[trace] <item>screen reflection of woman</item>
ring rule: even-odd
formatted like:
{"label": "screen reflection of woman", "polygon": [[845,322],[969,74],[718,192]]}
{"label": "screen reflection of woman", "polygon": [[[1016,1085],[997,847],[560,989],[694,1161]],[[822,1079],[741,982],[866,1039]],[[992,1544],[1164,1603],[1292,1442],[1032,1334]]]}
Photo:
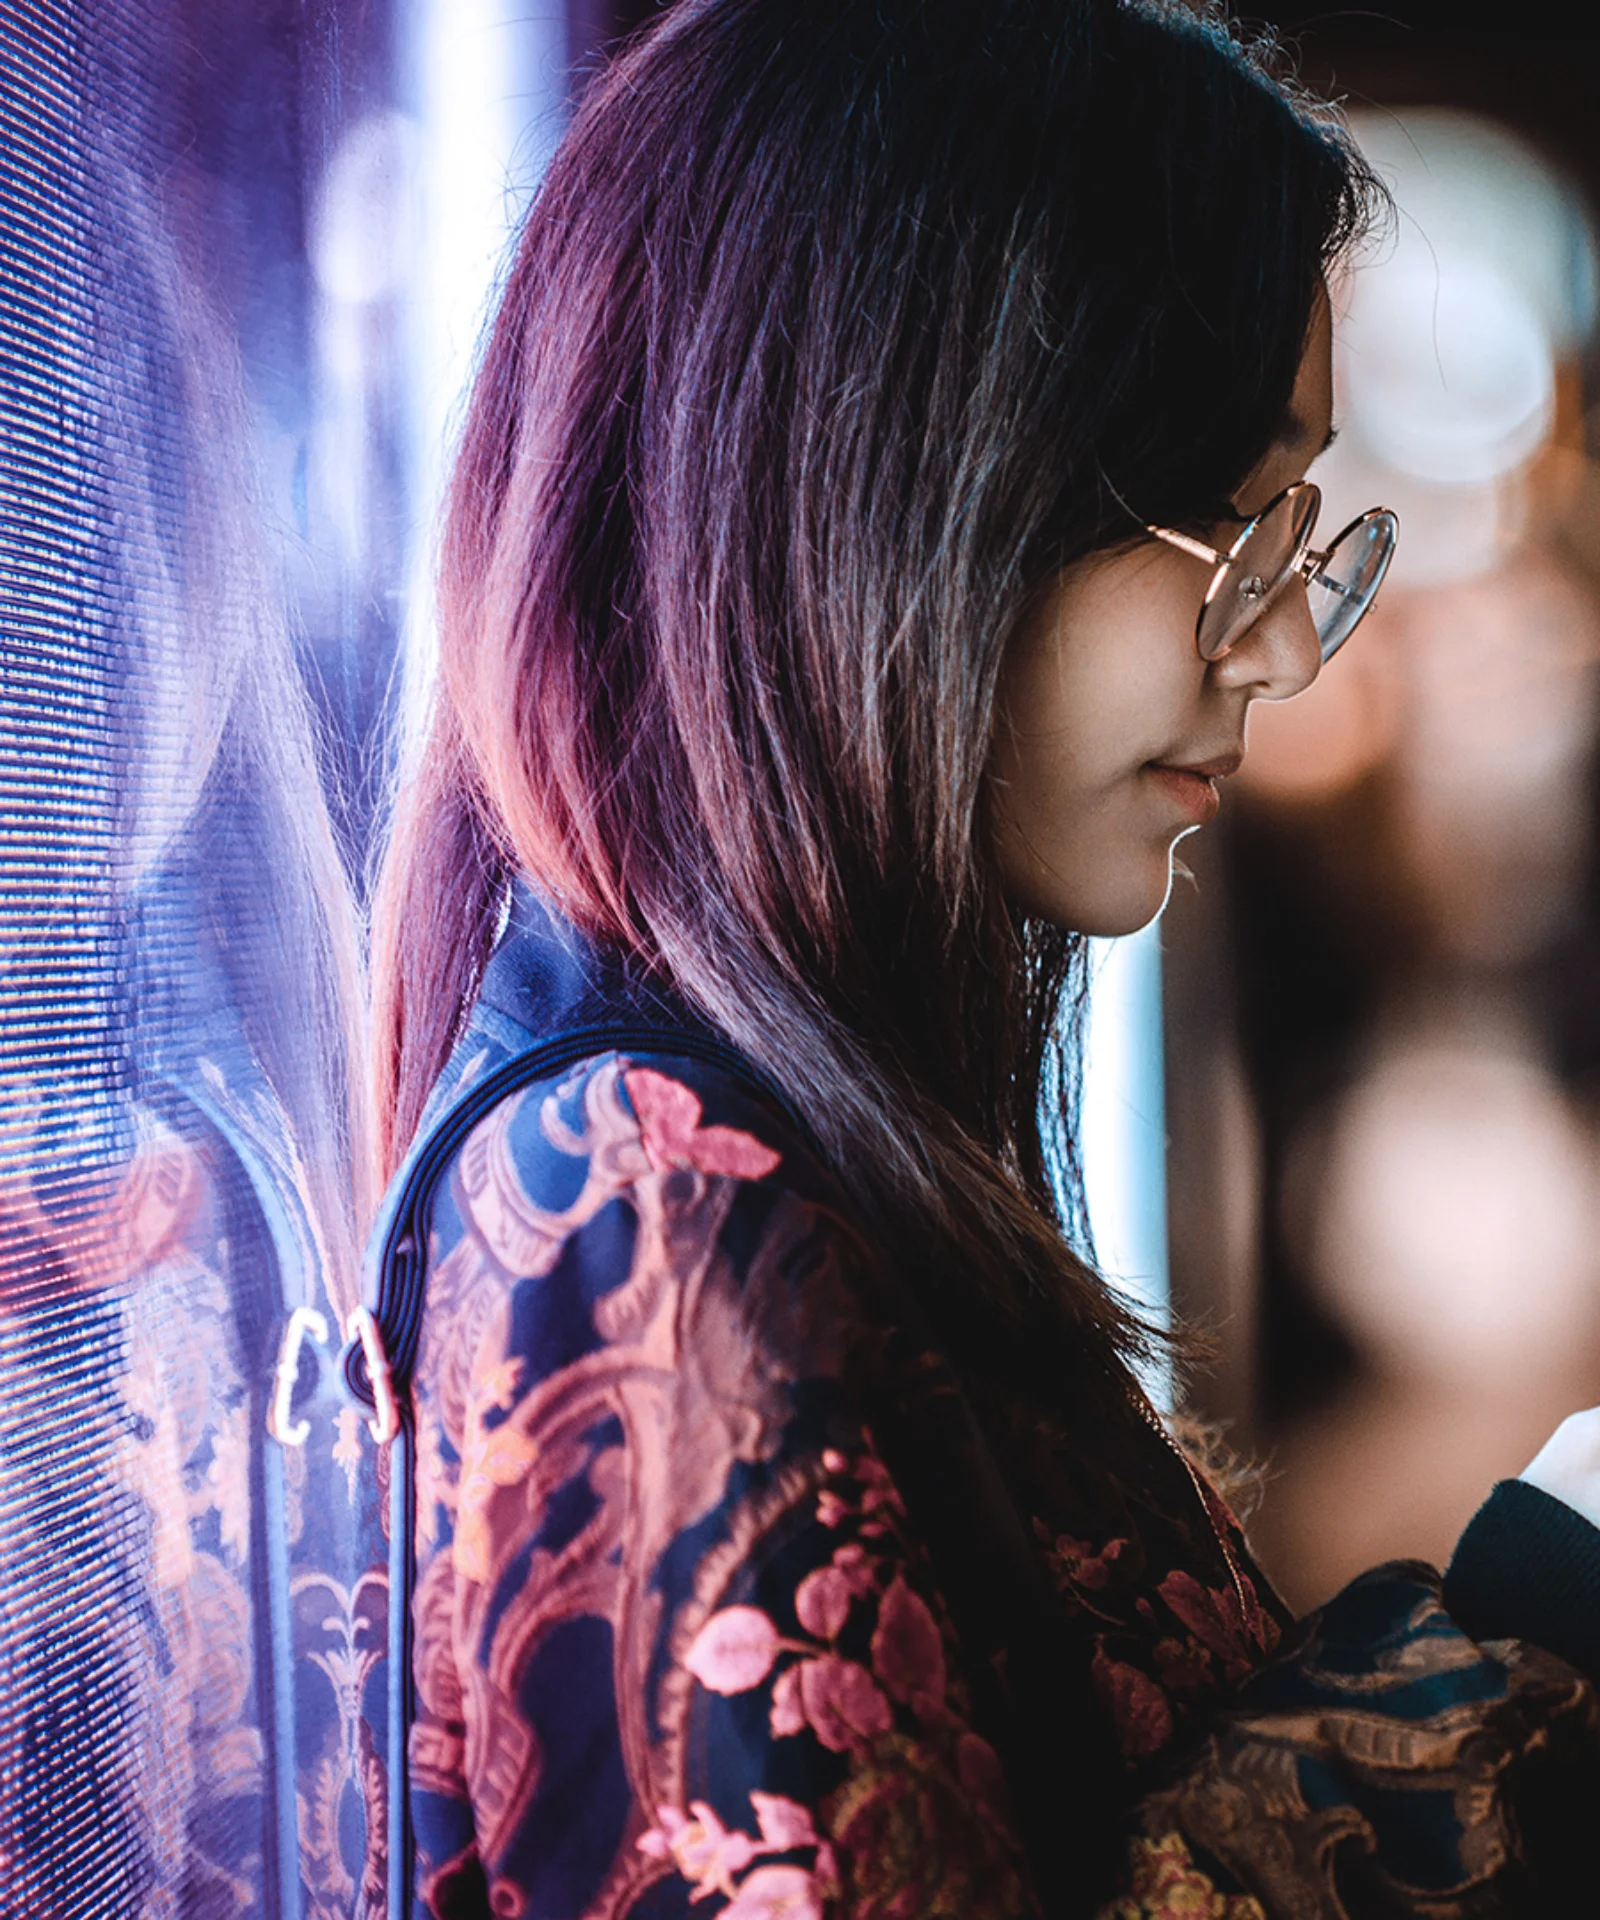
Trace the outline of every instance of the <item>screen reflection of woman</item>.
{"label": "screen reflection of woman", "polygon": [[[1331,431],[1327,270],[1368,222],[1374,189],[1332,123],[1206,16],[1162,5],[968,0],[686,0],[606,73],[582,106],[532,208],[472,398],[445,533],[438,697],[387,854],[380,923],[381,1102],[402,1195],[433,1179],[420,1336],[378,1301],[416,1444],[415,1706],[408,1783],[421,1910],[438,1915],[848,1915],[1508,1913],[1556,1893],[1596,1773],[1594,1470],[1498,1490],[1444,1582],[1420,1564],[1379,1568],[1303,1623],[1286,1616],[1209,1479],[1166,1433],[1129,1365],[1149,1343],[1073,1244],[1071,1092],[1086,935],[1128,932],[1161,910],[1176,841],[1211,818],[1254,702],[1301,691],[1359,618],[1393,543],[1392,519],[1369,515],[1325,558],[1304,473]],[[602,1040],[483,1107],[444,1166],[439,1144],[485,1077],[552,1033],[600,1028]]]}

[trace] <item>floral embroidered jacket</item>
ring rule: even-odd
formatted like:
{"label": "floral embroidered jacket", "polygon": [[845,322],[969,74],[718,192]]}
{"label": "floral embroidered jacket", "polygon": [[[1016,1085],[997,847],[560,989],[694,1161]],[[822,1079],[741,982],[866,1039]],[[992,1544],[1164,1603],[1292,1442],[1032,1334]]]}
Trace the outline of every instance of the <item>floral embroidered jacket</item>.
{"label": "floral embroidered jacket", "polygon": [[1290,1621],[1217,1495],[1153,1422],[1009,1403],[929,1343],[903,1276],[882,1276],[797,1117],[746,1072],[673,1043],[683,1010],[661,1007],[522,894],[467,1035],[431,1107],[424,1144],[473,1088],[549,1033],[647,1013],[668,1023],[656,1044],[596,1050],[495,1100],[465,1135],[434,1189],[410,1406],[415,1452],[414,1678],[408,1761],[416,1913],[443,1919],[728,1915],[730,1920],[1099,1914],[1103,1920],[1389,1915],[1470,1916],[1538,1911],[1569,1869],[1559,1809],[1594,1793],[1600,1721],[1591,1684],[1558,1656],[1508,1638],[1477,1644],[1444,1608],[1438,1575],[1417,1563],[1377,1569],[1308,1621]]}

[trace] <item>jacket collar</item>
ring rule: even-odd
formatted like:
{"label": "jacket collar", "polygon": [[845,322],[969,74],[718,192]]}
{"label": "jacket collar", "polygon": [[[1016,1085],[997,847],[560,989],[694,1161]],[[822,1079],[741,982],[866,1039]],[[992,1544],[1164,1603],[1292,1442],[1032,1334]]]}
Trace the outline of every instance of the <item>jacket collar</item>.
{"label": "jacket collar", "polygon": [[640,1025],[672,1032],[710,1033],[709,1027],[674,990],[651,976],[633,956],[588,937],[542,898],[524,879],[516,880],[507,925],[487,965],[469,1027],[482,1029],[496,1016],[525,1031],[533,1044],[570,1029],[606,1024]]}

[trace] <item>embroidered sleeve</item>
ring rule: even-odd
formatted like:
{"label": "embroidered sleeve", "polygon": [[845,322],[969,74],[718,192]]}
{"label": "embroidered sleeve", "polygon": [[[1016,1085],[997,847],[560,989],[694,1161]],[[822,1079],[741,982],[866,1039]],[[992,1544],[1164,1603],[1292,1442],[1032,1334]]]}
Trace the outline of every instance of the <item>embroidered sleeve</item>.
{"label": "embroidered sleeve", "polygon": [[1555,1656],[1514,1641],[1473,1642],[1442,1607],[1438,1574],[1418,1562],[1373,1569],[1300,1624],[1274,1658],[1209,1715],[1204,1736],[1163,1786],[1143,1800],[1124,1899],[1104,1910],[1100,1920],[1174,1920],[1194,1914],[1229,1920],[1277,1920],[1277,1916],[1428,1915],[1444,1920],[1514,1913],[1576,1912],[1593,1896],[1584,1809],[1600,1795],[1600,1711],[1592,1685]]}
{"label": "embroidered sleeve", "polygon": [[719,1080],[609,1058],[497,1108],[468,1142],[436,1225],[416,1394],[418,1445],[417,1715],[410,1752],[423,1912],[519,1916],[725,1914],[744,1920],[1012,1915],[1032,1912],[999,1760],[975,1727],[955,1636],[899,1497],[843,1382],[853,1316],[848,1232],[770,1145],[771,1119]]}

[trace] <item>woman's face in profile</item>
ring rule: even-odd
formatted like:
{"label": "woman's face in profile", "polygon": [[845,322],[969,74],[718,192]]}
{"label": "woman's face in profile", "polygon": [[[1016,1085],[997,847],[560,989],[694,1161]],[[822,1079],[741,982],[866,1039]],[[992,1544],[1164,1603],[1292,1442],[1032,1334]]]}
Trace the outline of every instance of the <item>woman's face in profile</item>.
{"label": "woman's face in profile", "polygon": [[[1320,652],[1302,581],[1295,577],[1228,653],[1209,663],[1197,652],[1194,627],[1213,569],[1152,537],[1134,548],[1090,556],[1066,570],[1015,639],[1002,670],[998,721],[991,762],[998,848],[1004,885],[1016,904],[1059,925],[1096,936],[1130,933],[1160,913],[1170,885],[1172,851],[1178,840],[1215,817],[1218,784],[1243,758],[1247,710],[1255,698],[1284,699],[1308,687],[1320,668]],[[1331,323],[1327,301],[1320,299],[1280,438],[1232,501],[1241,516],[1252,516],[1304,473],[1329,436],[1332,410]]]}

